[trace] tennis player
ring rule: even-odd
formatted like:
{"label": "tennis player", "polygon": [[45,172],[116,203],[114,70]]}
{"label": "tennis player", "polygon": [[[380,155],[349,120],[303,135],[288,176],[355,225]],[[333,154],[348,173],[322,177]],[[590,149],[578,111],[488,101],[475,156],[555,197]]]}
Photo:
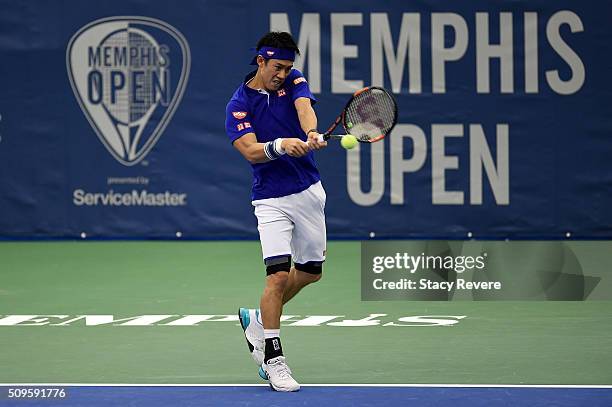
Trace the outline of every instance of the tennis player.
{"label": "tennis player", "polygon": [[318,141],[317,118],[312,106],[316,101],[303,74],[292,67],[299,50],[291,34],[284,32],[269,32],[258,41],[252,64],[258,68],[247,75],[243,84],[237,88],[226,108],[226,131],[234,147],[251,163],[253,175],[252,202],[257,221],[266,273],[266,281],[260,304],[260,310],[240,308],[239,317],[253,358],[260,367],[260,375],[268,379],[272,388],[278,391],[298,391],[299,387],[286,363],[280,337],[280,318],[284,304],[293,298],[303,287],[320,279],[326,252],[326,231],[324,211],[326,197],[314,159],[313,151],[326,147],[327,143]]}

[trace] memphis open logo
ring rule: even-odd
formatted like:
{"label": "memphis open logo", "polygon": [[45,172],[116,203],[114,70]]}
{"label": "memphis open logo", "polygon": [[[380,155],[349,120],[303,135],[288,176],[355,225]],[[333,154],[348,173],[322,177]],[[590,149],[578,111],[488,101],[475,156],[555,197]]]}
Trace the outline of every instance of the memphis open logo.
{"label": "memphis open logo", "polygon": [[179,31],[163,21],[145,17],[112,17],[98,20],[83,26],[71,39],[67,48],[66,59],[68,74],[72,88],[82,110],[97,135],[109,152],[123,165],[132,166],[141,161],[153,147],[170,121],[184,93],[190,70],[190,50],[187,41]]}

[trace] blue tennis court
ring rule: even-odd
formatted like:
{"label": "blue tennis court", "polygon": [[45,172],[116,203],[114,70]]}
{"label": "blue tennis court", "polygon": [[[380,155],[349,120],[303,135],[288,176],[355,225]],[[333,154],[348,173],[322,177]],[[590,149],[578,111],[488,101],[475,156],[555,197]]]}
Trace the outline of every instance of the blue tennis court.
{"label": "blue tennis court", "polygon": [[[171,405],[184,406],[314,406],[318,407],[347,406],[372,406],[387,405],[479,407],[526,406],[534,407],[543,406],[574,407],[578,406],[601,407],[612,405],[612,387],[502,387],[473,386],[467,387],[449,386],[364,386],[304,385],[300,391],[295,393],[273,393],[266,385],[256,386],[175,386],[171,385],[165,386],[63,386],[51,385],[47,388],[64,388],[67,396],[61,399],[7,399],[7,387],[2,388],[2,406],[39,405],[84,406],[92,407],[105,406],[145,406],[158,407]],[[23,389],[26,387],[10,387]]]}

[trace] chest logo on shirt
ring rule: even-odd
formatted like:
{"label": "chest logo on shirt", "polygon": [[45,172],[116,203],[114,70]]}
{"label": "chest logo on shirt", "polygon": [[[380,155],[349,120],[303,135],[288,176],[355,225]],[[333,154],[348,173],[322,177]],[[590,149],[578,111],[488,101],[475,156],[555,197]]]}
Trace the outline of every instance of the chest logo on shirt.
{"label": "chest logo on shirt", "polygon": [[245,118],[247,114],[247,112],[239,111],[237,112],[232,112],[233,117],[239,120]]}
{"label": "chest logo on shirt", "polygon": [[285,89],[281,89],[277,91],[277,95],[280,97],[285,96],[286,94],[286,93]]}

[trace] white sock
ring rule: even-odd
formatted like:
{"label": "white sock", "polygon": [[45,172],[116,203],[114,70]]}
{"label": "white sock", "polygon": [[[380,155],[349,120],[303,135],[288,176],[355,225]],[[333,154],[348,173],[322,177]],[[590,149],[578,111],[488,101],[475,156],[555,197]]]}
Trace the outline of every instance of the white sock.
{"label": "white sock", "polygon": [[280,329],[265,329],[264,327],[264,335],[265,339],[280,337]]}

